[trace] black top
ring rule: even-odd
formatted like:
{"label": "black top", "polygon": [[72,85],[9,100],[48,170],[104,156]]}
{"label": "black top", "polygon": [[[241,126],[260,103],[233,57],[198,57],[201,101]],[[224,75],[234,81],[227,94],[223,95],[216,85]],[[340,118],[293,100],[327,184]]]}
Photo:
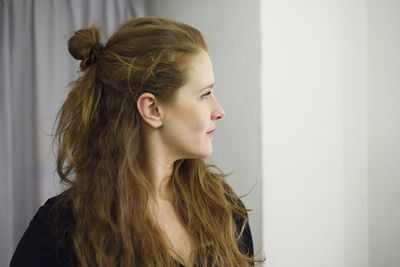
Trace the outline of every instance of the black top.
{"label": "black top", "polygon": [[[56,201],[57,197],[53,197],[46,201],[44,205],[40,207],[28,227],[18,245],[11,260],[10,267],[27,267],[31,266],[50,267],[65,267],[70,266],[68,256],[59,254],[57,258],[56,239],[53,229],[55,229],[55,225],[52,225],[50,219],[50,210]],[[241,252],[246,255],[253,256],[253,243],[249,224],[247,223],[243,234],[238,243],[238,247]],[[234,215],[234,219],[238,232],[240,232],[242,221]],[[241,206],[244,207],[242,202],[239,199]]]}

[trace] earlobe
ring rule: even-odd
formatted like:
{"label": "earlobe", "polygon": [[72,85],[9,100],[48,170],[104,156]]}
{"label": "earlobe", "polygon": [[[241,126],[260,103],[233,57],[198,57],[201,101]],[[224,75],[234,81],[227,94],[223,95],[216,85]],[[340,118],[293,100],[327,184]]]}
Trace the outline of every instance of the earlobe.
{"label": "earlobe", "polygon": [[137,101],[137,109],[140,114],[143,121],[147,123],[150,127],[154,128],[158,128],[162,126],[162,113],[161,108],[159,104],[159,102],[153,94],[146,92],[139,96],[138,100]]}

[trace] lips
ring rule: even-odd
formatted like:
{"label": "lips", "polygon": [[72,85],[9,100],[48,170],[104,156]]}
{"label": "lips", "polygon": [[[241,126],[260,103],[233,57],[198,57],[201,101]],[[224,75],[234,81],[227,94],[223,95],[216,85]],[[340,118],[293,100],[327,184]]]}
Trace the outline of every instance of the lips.
{"label": "lips", "polygon": [[214,129],[206,133],[209,134],[214,132],[216,128],[214,128]]}

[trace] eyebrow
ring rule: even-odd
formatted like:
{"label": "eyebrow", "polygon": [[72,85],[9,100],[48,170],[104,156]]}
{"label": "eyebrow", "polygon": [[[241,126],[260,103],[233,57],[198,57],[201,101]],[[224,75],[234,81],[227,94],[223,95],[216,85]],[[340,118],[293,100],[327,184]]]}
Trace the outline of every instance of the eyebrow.
{"label": "eyebrow", "polygon": [[205,89],[212,88],[216,85],[213,83],[211,84],[206,86],[201,89],[200,91],[204,90]]}

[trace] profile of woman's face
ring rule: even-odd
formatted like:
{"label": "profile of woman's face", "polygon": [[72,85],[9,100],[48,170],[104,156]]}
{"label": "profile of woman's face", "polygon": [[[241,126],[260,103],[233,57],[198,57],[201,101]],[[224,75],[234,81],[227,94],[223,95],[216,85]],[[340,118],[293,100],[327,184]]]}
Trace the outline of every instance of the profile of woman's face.
{"label": "profile of woman's face", "polygon": [[213,94],[214,80],[213,66],[207,52],[203,50],[192,58],[188,70],[188,79],[187,83],[176,91],[174,102],[165,109],[165,116],[163,122],[163,126],[160,130],[162,131],[162,137],[170,152],[181,158],[202,158],[209,157],[213,152],[212,143],[213,135],[208,133],[216,128],[216,121],[224,117],[224,111]]}

